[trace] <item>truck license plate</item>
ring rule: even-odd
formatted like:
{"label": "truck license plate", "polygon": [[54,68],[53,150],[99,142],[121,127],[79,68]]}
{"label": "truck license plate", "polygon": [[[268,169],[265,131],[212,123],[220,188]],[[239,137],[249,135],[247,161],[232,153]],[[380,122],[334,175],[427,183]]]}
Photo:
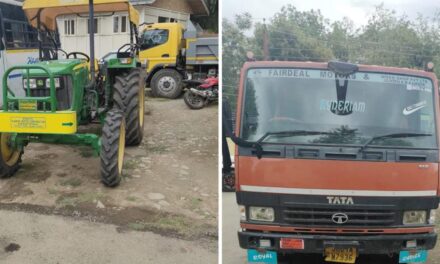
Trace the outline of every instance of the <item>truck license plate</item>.
{"label": "truck license plate", "polygon": [[399,258],[399,263],[422,263],[427,261],[427,259],[428,255],[427,250],[417,250],[415,251],[400,251]]}
{"label": "truck license plate", "polygon": [[260,252],[256,250],[252,249],[248,249],[247,251],[248,255],[248,263],[262,263],[277,264],[277,252],[273,251],[268,251]]}
{"label": "truck license plate", "polygon": [[357,256],[357,252],[356,248],[341,248],[343,249],[330,247],[325,249],[325,261],[331,262],[344,263],[355,263],[355,262]]}

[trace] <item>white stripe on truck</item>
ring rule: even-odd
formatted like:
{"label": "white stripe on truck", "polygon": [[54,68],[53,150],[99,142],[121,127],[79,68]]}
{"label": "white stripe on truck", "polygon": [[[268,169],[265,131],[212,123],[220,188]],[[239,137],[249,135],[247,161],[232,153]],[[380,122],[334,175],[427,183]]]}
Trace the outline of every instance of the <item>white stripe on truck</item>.
{"label": "white stripe on truck", "polygon": [[386,191],[364,190],[348,190],[326,189],[313,189],[293,188],[271,187],[258,186],[244,185],[240,186],[241,191],[269,193],[291,194],[308,195],[321,195],[344,196],[355,196],[390,197],[414,197],[433,196],[437,196],[437,190],[409,191]]}

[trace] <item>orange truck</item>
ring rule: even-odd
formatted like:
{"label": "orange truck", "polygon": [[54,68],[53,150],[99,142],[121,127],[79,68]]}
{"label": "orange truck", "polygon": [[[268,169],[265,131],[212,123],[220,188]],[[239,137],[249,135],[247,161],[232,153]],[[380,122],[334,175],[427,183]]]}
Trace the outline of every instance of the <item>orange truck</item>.
{"label": "orange truck", "polygon": [[[327,262],[354,263],[361,254],[385,254],[404,263],[427,261],[427,251],[434,248],[437,238],[434,228],[436,209],[439,203],[439,121],[440,116],[438,84],[435,74],[430,71],[353,64],[340,62],[272,62],[247,62],[242,69],[238,93],[235,132],[229,135],[237,145],[235,156],[236,196],[241,214],[240,228],[238,235],[240,246],[248,251],[248,262],[274,263],[293,253],[319,253]],[[229,131],[232,124],[224,121]],[[223,120],[231,120],[227,115]]]}

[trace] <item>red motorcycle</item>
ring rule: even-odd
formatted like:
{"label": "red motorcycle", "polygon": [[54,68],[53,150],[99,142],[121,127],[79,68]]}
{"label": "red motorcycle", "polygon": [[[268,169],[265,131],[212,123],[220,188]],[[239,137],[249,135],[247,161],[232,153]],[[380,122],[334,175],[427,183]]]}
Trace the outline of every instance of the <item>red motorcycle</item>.
{"label": "red motorcycle", "polygon": [[202,108],[211,102],[218,100],[218,77],[209,77],[204,80],[184,80],[188,87],[187,91],[184,95],[184,100],[188,107],[192,109],[200,109]]}

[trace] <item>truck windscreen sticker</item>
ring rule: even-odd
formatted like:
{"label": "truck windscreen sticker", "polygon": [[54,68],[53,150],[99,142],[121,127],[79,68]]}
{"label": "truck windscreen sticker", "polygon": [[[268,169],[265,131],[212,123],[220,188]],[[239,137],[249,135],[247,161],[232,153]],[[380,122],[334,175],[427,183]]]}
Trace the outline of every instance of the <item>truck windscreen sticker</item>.
{"label": "truck windscreen sticker", "polygon": [[423,108],[427,105],[427,102],[425,101],[421,101],[421,102],[414,104],[410,106],[404,108],[403,110],[403,114],[405,115],[409,115]]}
{"label": "truck windscreen sticker", "polygon": [[432,92],[432,81],[427,78],[381,73],[373,73],[359,72],[345,76],[338,75],[333,72],[326,70],[299,69],[279,68],[266,68],[264,69],[250,69],[248,73],[248,78],[287,78],[306,79],[335,80],[335,79],[359,81],[365,82],[386,83],[400,84],[405,86],[407,91],[419,91]]}

